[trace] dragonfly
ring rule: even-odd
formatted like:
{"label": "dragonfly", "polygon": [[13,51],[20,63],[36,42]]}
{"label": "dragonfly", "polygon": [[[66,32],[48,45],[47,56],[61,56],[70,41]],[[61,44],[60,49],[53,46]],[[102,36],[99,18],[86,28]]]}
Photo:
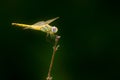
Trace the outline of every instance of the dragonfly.
{"label": "dragonfly", "polygon": [[40,21],[36,23],[35,23],[32,25],[25,24],[17,23],[12,23],[12,25],[22,27],[25,29],[28,29],[39,30],[48,34],[47,35],[48,37],[50,35],[52,37],[56,35],[54,34],[58,32],[58,28],[55,26],[48,25],[51,23],[59,18],[60,17],[55,17],[57,18],[50,19],[46,21]]}

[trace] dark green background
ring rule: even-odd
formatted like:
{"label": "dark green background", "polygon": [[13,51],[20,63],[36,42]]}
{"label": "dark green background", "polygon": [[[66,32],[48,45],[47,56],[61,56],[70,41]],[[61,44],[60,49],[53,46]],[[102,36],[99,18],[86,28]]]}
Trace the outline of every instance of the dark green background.
{"label": "dark green background", "polygon": [[54,67],[52,72],[53,80],[120,80],[120,5],[119,1],[115,0],[1,0],[0,3],[0,80],[45,80],[48,71],[49,63],[51,58],[52,52],[52,46],[45,38],[46,34],[42,32],[38,31],[30,30],[24,30],[19,27],[11,26],[12,22],[31,24],[41,20],[45,20],[57,17],[61,17],[50,25],[56,25],[59,29],[58,34],[62,36],[59,43],[60,47],[55,57]]}

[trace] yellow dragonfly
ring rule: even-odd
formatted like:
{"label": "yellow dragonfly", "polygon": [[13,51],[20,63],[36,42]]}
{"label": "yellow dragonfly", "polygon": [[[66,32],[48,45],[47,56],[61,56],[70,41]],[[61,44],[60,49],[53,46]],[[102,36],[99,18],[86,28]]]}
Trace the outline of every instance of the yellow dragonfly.
{"label": "yellow dragonfly", "polygon": [[40,21],[32,25],[23,24],[19,23],[12,23],[12,25],[23,27],[26,29],[30,29],[39,30],[47,33],[47,37],[49,34],[52,38],[56,32],[57,34],[58,28],[54,26],[52,26],[48,25],[60,17],[57,17],[52,19],[45,21]]}

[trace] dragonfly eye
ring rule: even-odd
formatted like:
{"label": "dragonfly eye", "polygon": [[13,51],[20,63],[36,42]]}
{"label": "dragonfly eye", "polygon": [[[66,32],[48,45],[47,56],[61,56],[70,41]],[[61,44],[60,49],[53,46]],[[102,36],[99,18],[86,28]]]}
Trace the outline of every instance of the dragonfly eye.
{"label": "dragonfly eye", "polygon": [[58,28],[54,26],[53,28],[52,26],[52,32],[55,33],[58,31]]}

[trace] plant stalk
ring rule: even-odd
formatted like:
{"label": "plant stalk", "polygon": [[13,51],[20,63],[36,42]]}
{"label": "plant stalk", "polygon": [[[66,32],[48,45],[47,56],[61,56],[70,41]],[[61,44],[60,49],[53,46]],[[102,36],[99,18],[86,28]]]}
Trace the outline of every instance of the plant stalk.
{"label": "plant stalk", "polygon": [[60,36],[56,35],[55,39],[55,43],[54,43],[52,56],[49,68],[48,72],[48,76],[47,76],[46,80],[52,80],[51,73],[51,72],[53,65],[54,60],[56,52],[58,49],[59,45],[57,45],[60,38]]}

